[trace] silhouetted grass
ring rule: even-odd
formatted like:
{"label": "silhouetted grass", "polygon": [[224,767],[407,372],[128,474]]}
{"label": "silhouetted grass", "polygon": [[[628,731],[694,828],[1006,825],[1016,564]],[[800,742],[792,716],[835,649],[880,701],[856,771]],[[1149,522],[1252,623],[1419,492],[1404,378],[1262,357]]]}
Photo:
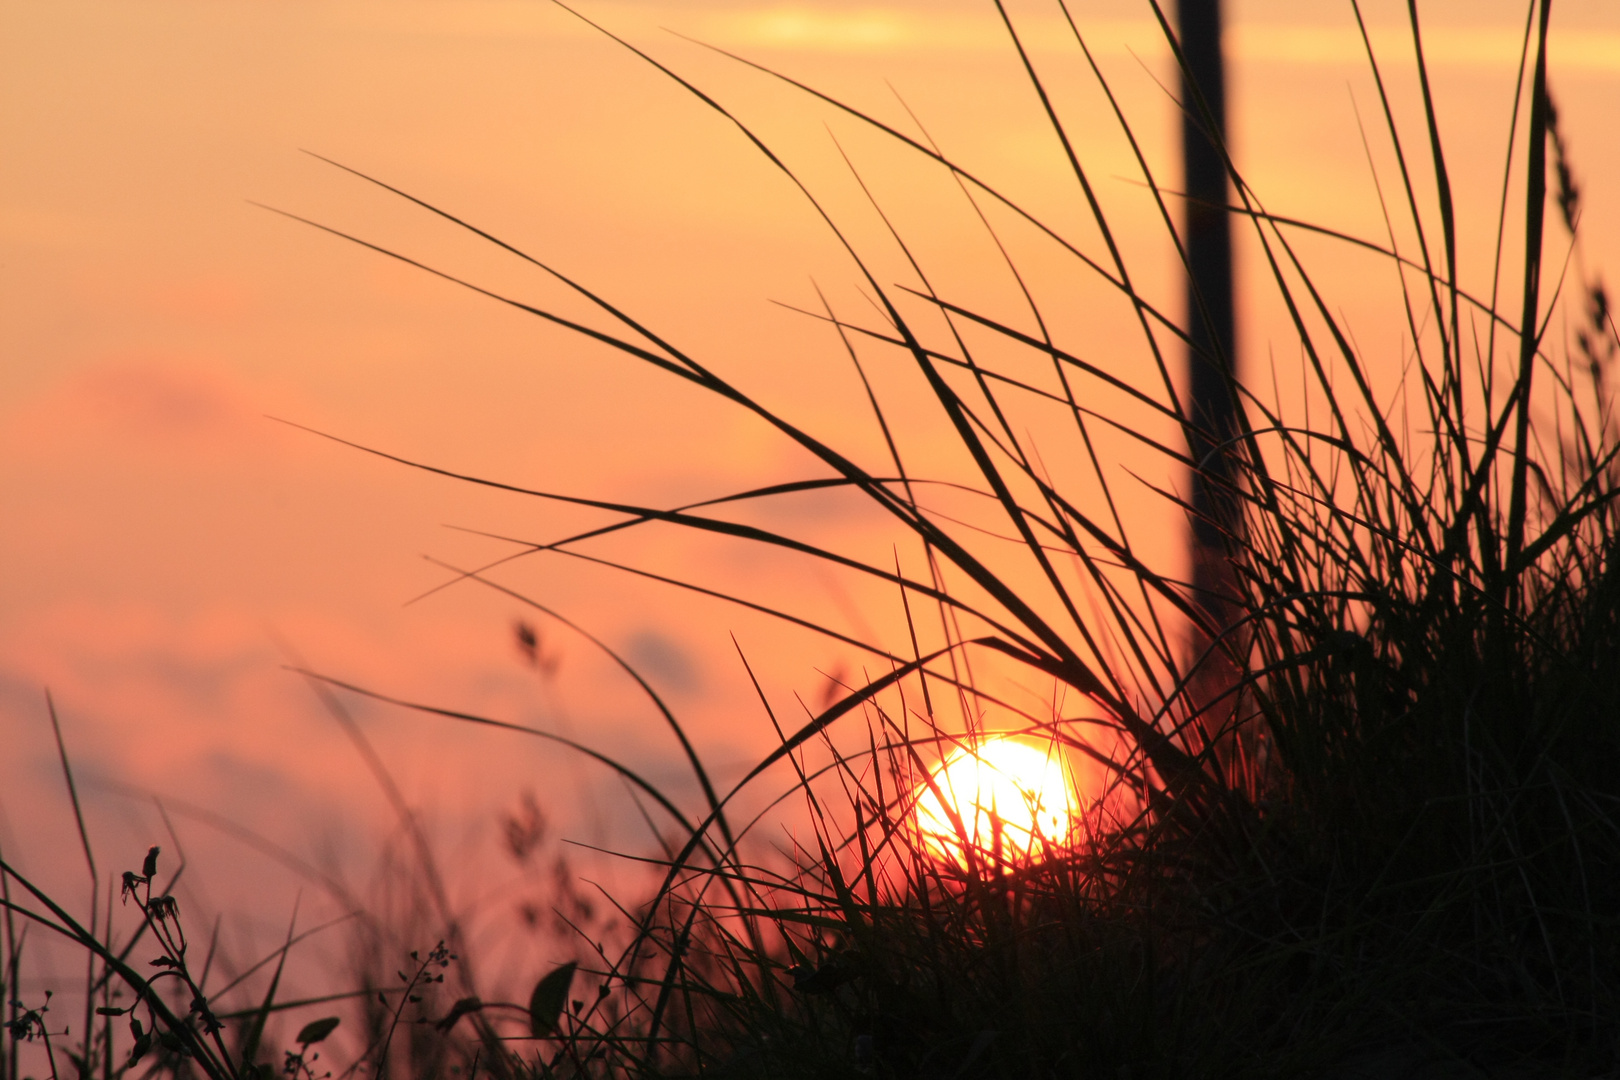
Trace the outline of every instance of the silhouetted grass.
{"label": "silhouetted grass", "polygon": [[[1179,445],[1208,445],[1170,372],[1187,339],[1180,322],[1138,292],[1059,113],[1006,19],[1106,253],[1094,258],[927,142],[800,86],[955,178],[976,208],[986,202],[1021,216],[1113,288],[1142,330],[1155,378],[1145,384],[1055,343],[1032,299],[1024,328],[938,292],[895,232],[916,281],[893,287],[823,211],[878,318],[859,323],[827,309],[816,314],[865,378],[870,356],[901,357],[912,365],[973,468],[981,507],[967,522],[932,511],[921,495],[939,482],[894,436],[884,401],[866,384],[889,453],[882,464],[864,464],[796,425],[598,292],[426,201],[372,181],[537,266],[595,307],[601,322],[586,324],[495,293],[490,296],[647,363],[756,415],[823,468],[811,477],[676,508],[640,506],[460,478],[525,495],[592,507],[617,516],[613,524],[518,552],[563,552],[598,561],[589,543],[602,535],[659,523],[748,541],[882,582],[894,589],[910,628],[909,651],[896,650],[700,582],[657,580],[787,619],[861,651],[880,675],[858,681],[806,722],[790,726],[762,707],[782,741],[729,792],[713,784],[674,712],[634,669],[612,654],[641,687],[683,747],[705,805],[695,814],[602,753],[549,733],[473,714],[401,701],[317,675],[325,685],[433,713],[528,734],[594,757],[645,797],[660,834],[679,832],[658,860],[663,885],[632,911],[633,939],[580,967],[601,988],[575,999],[574,967],[544,979],[513,1027],[484,1016],[476,1065],[500,1075],[1295,1076],[1348,1070],[1411,1074],[1427,1061],[1485,1073],[1524,1067],[1556,1075],[1612,1075],[1620,1067],[1620,493],[1608,368],[1620,342],[1601,286],[1576,281],[1580,328],[1570,343],[1550,339],[1562,283],[1543,282],[1550,197],[1568,233],[1578,234],[1578,193],[1545,81],[1548,6],[1529,8],[1499,219],[1484,223],[1497,251],[1491,281],[1462,282],[1457,242],[1474,224],[1457,219],[1413,8],[1425,130],[1420,155],[1405,141],[1381,96],[1384,135],[1399,154],[1387,241],[1337,234],[1330,226],[1273,217],[1229,161],[1236,204],[1264,273],[1244,283],[1272,291],[1292,321],[1313,411],[1275,397],[1271,371],[1245,372],[1230,387],[1239,434],[1193,462]],[[1037,859],[963,841],[962,859],[940,858],[917,832],[910,811],[951,746],[975,746],[990,712],[1008,727],[1106,770],[1107,785],[1090,793],[1079,837],[1049,837]],[[1222,522],[1231,593],[1215,603],[1142,558],[1097,457],[1096,425],[1119,425],[1083,404],[1105,388],[1175,426],[1177,446],[1134,432],[1172,476],[1202,470],[1241,512]],[[1297,240],[1304,232],[1380,254],[1399,272],[1412,352],[1396,387],[1382,386],[1319,290]],[[870,500],[911,539],[914,571],[887,566],[724,515],[728,508],[813,490],[839,490]],[[727,815],[737,793],[792,768],[812,832],[785,854]],[[1051,482],[1015,417],[1032,403],[1059,410],[1100,500]],[[164,1019],[208,1076],[235,1074],[225,1047],[206,1042],[206,1013]],[[820,211],[815,195],[724,105],[642,52],[701,105],[729,119]],[[1058,689],[1039,715],[997,693],[1016,670]],[[1175,244],[1175,195],[1136,158]],[[562,615],[490,578],[493,567],[457,571],[558,620]],[[94,927],[67,932],[110,964]],[[1504,264],[1510,227],[1523,241],[1518,265]],[[1419,159],[1436,180],[1432,202],[1413,172]],[[1077,29],[1075,54],[1106,91]],[[1178,481],[1165,481],[1162,496],[1184,511]]]}
{"label": "silhouetted grass", "polygon": [[[487,890],[457,907],[450,904],[444,877],[417,813],[409,807],[340,703],[319,686],[337,721],[347,726],[383,790],[398,796],[399,831],[384,848],[369,888],[357,889],[258,835],[176,795],[106,787],[156,803],[175,849],[181,847],[169,816],[190,818],[229,836],[325,892],[342,914],[303,929],[294,903],[284,944],[242,967],[220,947],[220,922],[205,941],[189,936],[186,928],[207,920],[199,911],[183,912],[178,895],[186,861],[160,874],[166,844],[148,849],[138,871],[99,871],[65,740],[46,696],[90,887],[89,918],[80,917],[0,854],[0,894],[4,950],[0,976],[8,1009],[0,1040],[0,1075],[4,1080],[173,1076],[214,1080],[262,1080],[278,1073],[295,1080],[471,1075],[480,1069],[507,1078],[525,1071],[503,1048],[491,1018],[528,1018],[533,1005],[479,999],[473,962],[463,955],[469,919],[487,920]],[[532,919],[527,931],[569,946],[582,933],[606,942],[619,920],[583,895],[565,854],[547,845],[546,822],[531,799],[506,825],[507,852],[521,870],[543,857],[551,860],[543,882],[552,920]],[[293,996],[284,975],[295,951],[319,950],[318,934],[330,941],[336,927],[347,927],[346,946],[329,955],[324,976],[338,985],[311,997]],[[87,965],[81,975],[52,964],[61,953],[38,946],[40,937],[64,939],[80,951]],[[25,969],[31,982],[55,989],[24,988]],[[340,1031],[335,1056],[326,1041]],[[532,872],[520,879],[534,892]]]}

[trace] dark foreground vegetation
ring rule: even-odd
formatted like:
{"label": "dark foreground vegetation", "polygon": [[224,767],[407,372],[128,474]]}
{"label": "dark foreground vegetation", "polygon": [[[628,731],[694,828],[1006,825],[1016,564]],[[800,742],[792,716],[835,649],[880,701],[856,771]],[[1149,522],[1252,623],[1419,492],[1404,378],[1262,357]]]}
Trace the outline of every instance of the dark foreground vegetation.
{"label": "dark foreground vegetation", "polygon": [[[1104,237],[1095,256],[1026,218],[1112,288],[1140,325],[1153,382],[1088,362],[1050,338],[1035,302],[1017,326],[933,290],[921,264],[910,286],[890,286],[848,252],[880,315],[867,323],[819,312],[862,376],[875,357],[909,364],[971,464],[978,503],[969,524],[929,510],[938,478],[890,438],[888,461],[864,465],[777,414],[584,285],[510,247],[598,308],[593,326],[503,298],[751,411],[823,463],[818,477],[677,509],[582,501],[618,516],[608,530],[675,526],[772,546],[892,585],[913,633],[906,652],[799,620],[864,652],[870,672],[802,725],[771,716],[783,740],[738,788],[791,767],[815,827],[783,858],[751,838],[691,755],[707,804],[693,815],[623,768],[673,842],[659,859],[662,887],[636,904],[628,938],[539,980],[531,1000],[505,1011],[432,981],[456,969],[453,925],[409,957],[400,986],[363,988],[368,1048],[348,1071],[414,1076],[1093,1077],[1620,1074],[1620,474],[1611,387],[1620,340],[1601,285],[1552,273],[1579,232],[1579,191],[1546,82],[1548,3],[1530,4],[1498,219],[1457,221],[1420,46],[1425,131],[1404,140],[1386,99],[1383,135],[1401,151],[1399,176],[1382,178],[1391,230],[1383,242],[1271,216],[1229,160],[1236,224],[1251,231],[1267,270],[1244,287],[1275,290],[1293,321],[1311,407],[1279,401],[1269,370],[1227,382],[1237,429],[1226,439],[1200,428],[1171,375],[1188,335],[1134,287],[1079,159],[1072,176]],[[278,1060],[263,1037],[283,1008],[268,964],[252,1000],[227,1011],[204,985],[158,876],[157,854],[120,880],[141,915],[135,937],[77,917],[4,866],[9,1017],[3,1077],[18,1080],[18,1044],[47,1044],[54,1076],[323,1076],[321,1007]],[[1044,838],[1034,858],[990,842],[942,859],[918,834],[909,815],[944,749],[974,742],[986,714],[1106,770],[1073,834]],[[1200,472],[1225,492],[1212,502],[1225,568],[1213,597],[1142,561],[1115,504],[1093,435],[1126,423],[1087,407],[1105,390],[1179,433],[1167,442],[1132,432],[1177,478]],[[1308,234],[1381,255],[1398,281],[1412,355],[1376,375],[1298,251]],[[825,488],[872,501],[911,538],[912,566],[869,564],[745,521],[748,504]],[[91,953],[89,1022],[48,1043],[57,1018],[16,993],[21,924],[67,936]],[[1034,410],[1062,419],[1070,443],[1039,450],[1091,463],[1090,495],[1051,482],[1017,418]],[[928,143],[848,109],[956,177],[971,205],[1016,220],[1021,209]],[[1487,230],[1498,253],[1492,276],[1460,281],[1455,258],[1462,230]],[[1058,690],[1045,715],[1000,694],[1014,671]],[[1175,242],[1178,198],[1138,160]],[[1064,147],[1067,130],[1026,57],[1030,83]],[[579,550],[593,533],[520,549]],[[725,108],[665,69],[704,108]],[[722,587],[671,582],[744,604]],[[862,402],[889,436],[883,401]],[[678,719],[642,684],[677,735]]]}

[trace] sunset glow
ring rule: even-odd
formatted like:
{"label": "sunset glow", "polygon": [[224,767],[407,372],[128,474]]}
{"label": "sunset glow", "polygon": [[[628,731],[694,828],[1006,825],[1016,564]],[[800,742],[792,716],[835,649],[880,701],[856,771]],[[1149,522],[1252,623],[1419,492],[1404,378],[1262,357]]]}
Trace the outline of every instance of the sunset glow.
{"label": "sunset glow", "polygon": [[1051,847],[1063,845],[1070,839],[1080,807],[1062,758],[1054,750],[1004,737],[992,737],[973,747],[964,746],[952,751],[932,774],[932,785],[923,786],[914,815],[925,846],[939,857],[964,863],[964,841],[983,859],[1013,864],[1039,860]]}

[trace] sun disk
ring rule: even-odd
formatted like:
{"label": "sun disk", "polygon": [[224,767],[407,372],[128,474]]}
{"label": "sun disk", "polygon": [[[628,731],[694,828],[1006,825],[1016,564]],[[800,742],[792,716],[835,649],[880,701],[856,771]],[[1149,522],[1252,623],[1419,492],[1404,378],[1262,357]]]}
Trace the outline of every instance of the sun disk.
{"label": "sun disk", "polygon": [[925,784],[919,794],[914,817],[926,847],[936,855],[964,865],[967,860],[964,846],[971,848],[979,859],[1005,863],[1037,862],[1050,848],[1065,846],[1072,837],[1080,807],[1063,759],[1055,748],[1043,748],[1008,737],[990,737],[974,746],[964,746],[952,751],[932,773],[932,786]]}

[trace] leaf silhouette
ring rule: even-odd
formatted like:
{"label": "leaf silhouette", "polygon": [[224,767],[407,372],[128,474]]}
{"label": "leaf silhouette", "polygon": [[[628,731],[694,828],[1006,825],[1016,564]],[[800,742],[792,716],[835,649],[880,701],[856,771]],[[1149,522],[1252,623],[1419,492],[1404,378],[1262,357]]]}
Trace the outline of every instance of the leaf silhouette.
{"label": "leaf silhouette", "polygon": [[296,1041],[305,1046],[323,1041],[340,1025],[340,1018],[334,1016],[315,1020],[305,1025],[298,1033]]}
{"label": "leaf silhouette", "polygon": [[529,1010],[531,1032],[535,1038],[545,1038],[554,1033],[567,1000],[569,991],[577,966],[575,962],[568,962],[551,971],[539,980],[531,996]]}

